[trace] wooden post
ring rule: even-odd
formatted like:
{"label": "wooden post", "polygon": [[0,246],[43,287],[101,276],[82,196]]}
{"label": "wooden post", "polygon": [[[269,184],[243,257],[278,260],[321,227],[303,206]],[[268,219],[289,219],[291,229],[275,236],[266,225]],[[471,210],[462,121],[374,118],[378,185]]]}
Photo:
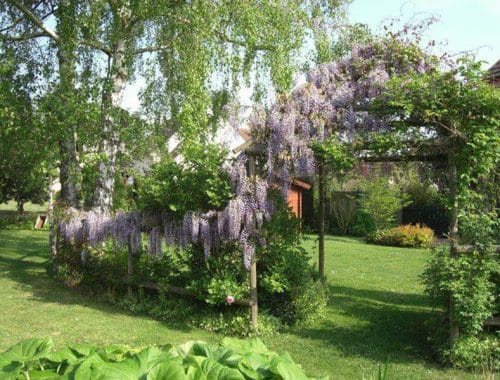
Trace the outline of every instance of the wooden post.
{"label": "wooden post", "polygon": [[[251,321],[253,330],[256,332],[258,331],[258,306],[257,283],[257,276],[256,255],[255,252],[251,259],[250,272],[250,291],[251,313]],[[255,155],[249,155],[249,175],[254,185],[254,195],[255,193],[256,176],[255,163]],[[255,215],[253,215],[254,222],[255,224]]]}
{"label": "wooden post", "polygon": [[[450,210],[449,229],[449,235],[450,255],[452,259],[456,258],[458,254],[457,248],[458,244],[458,210],[457,187],[457,178],[456,155],[454,146],[451,146],[448,150],[448,173],[449,195]],[[455,305],[452,297],[450,295],[449,306],[450,334],[449,339],[452,348],[459,336],[459,327],[456,320],[455,309]]]}
{"label": "wooden post", "polygon": [[319,274],[322,281],[325,281],[325,257],[324,238],[325,230],[324,232],[325,224],[325,197],[324,174],[324,166],[320,157],[318,160],[318,192],[319,202],[318,225],[318,232],[319,236],[318,249],[318,264]]}
{"label": "wooden post", "polygon": [[128,239],[128,248],[127,269],[127,293],[129,298],[132,298],[133,294],[133,287],[132,289],[133,281],[133,263],[132,248],[130,240],[130,236]]}

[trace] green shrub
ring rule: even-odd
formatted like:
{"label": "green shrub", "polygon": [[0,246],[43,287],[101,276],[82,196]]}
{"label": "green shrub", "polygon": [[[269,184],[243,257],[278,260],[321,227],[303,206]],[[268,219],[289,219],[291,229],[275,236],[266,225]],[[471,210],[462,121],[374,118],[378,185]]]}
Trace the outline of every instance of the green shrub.
{"label": "green shrub", "polygon": [[[252,329],[250,314],[247,309],[232,306],[230,311],[227,307],[224,312],[214,313],[205,313],[190,320],[190,325],[207,330],[207,331],[225,335],[231,335],[235,336],[248,337],[256,335],[256,332]],[[258,335],[264,336],[276,334],[282,327],[281,321],[275,317],[265,313],[259,313],[258,322]]]}
{"label": "green shrub", "polygon": [[[429,329],[434,334],[429,338],[443,360],[457,367],[487,371],[499,371],[499,337],[483,334],[484,321],[498,312],[497,296],[498,292],[498,279],[499,267],[498,258],[487,250],[482,252],[476,251],[451,258],[448,246],[442,246],[433,250],[432,256],[422,276],[427,291],[435,305],[441,312],[436,320],[431,322]],[[453,300],[455,320],[460,332],[460,336],[453,348],[449,348],[449,326],[450,300]]]}
{"label": "green shrub", "polygon": [[232,194],[229,177],[226,171],[222,168],[227,156],[226,152],[217,145],[208,145],[204,146],[195,146],[184,156],[184,160],[180,164],[168,157],[159,163],[154,165],[148,175],[139,180],[137,203],[141,209],[154,210],[160,209],[169,211],[181,218],[187,212],[195,210],[204,211],[219,209],[226,205]]}
{"label": "green shrub", "polygon": [[85,344],[77,344],[69,345],[57,351],[53,351],[53,342],[49,339],[32,339],[21,342],[0,354],[0,372],[5,379],[37,378],[52,379],[73,378],[84,379],[148,379],[152,380],[169,379],[183,380],[198,379],[222,380],[227,379],[241,380],[248,379],[308,379],[301,367],[295,363],[288,353],[281,354],[271,351],[257,338],[242,340],[231,338],[225,338],[219,343],[210,343],[190,341],[176,347],[171,345],[151,346],[140,349],[131,349],[125,346],[93,346]]}
{"label": "green shrub", "polygon": [[328,298],[326,286],[320,282],[316,271],[310,262],[310,256],[302,247],[302,241],[303,237],[300,231],[300,222],[289,209],[282,204],[278,204],[277,212],[273,216],[272,220],[267,223],[264,228],[264,235],[268,244],[258,250],[257,272],[259,277],[258,281],[259,305],[281,320],[281,322],[288,325],[301,324],[316,320],[321,317]]}
{"label": "green shrub", "polygon": [[428,248],[432,247],[434,240],[434,232],[430,228],[418,224],[414,225],[404,225],[385,230],[377,231],[367,236],[367,241],[377,244],[392,246],[422,248]]}
{"label": "green shrub", "polygon": [[456,367],[464,369],[480,371],[484,373],[500,372],[500,337],[497,332],[497,335],[484,335],[477,337],[464,337],[457,340],[453,348],[445,352],[445,357]]}
{"label": "green shrub", "polygon": [[349,228],[349,234],[353,236],[364,237],[376,230],[375,224],[371,215],[367,212],[365,210],[359,209],[353,219]]}
{"label": "green shrub", "polygon": [[397,212],[403,208],[407,203],[406,196],[401,193],[400,189],[396,186],[391,184],[387,177],[378,177],[374,179],[366,180],[362,187],[363,192],[360,201],[361,208],[367,212],[373,219],[376,230],[381,230],[386,229],[394,225]]}
{"label": "green shrub", "polygon": [[450,257],[449,247],[443,246],[435,249],[428,264],[422,276],[427,292],[432,298],[437,306],[443,309],[448,314],[450,297],[454,300],[455,316],[461,332],[465,336],[474,336],[482,331],[484,321],[492,316],[495,311],[496,288],[495,275],[499,270],[499,264],[497,258],[493,255],[487,255],[477,252],[468,253],[454,258]]}

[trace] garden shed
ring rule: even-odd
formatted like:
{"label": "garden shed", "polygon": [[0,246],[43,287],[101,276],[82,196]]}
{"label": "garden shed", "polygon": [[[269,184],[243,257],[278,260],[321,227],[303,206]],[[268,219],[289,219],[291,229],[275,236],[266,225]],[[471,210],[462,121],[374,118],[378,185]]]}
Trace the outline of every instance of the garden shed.
{"label": "garden shed", "polygon": [[312,186],[310,184],[298,179],[293,179],[291,187],[288,191],[288,195],[287,199],[288,205],[292,210],[297,217],[301,219],[303,215],[303,211],[305,207],[307,208],[308,206],[305,200],[308,197],[304,197],[304,193],[310,190]]}

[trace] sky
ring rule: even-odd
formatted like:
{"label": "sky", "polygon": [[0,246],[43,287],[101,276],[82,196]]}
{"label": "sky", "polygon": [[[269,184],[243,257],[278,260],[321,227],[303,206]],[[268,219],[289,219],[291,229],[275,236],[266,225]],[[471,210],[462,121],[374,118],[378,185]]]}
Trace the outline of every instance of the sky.
{"label": "sky", "polygon": [[494,64],[500,57],[500,0],[354,0],[349,8],[349,21],[368,24],[373,31],[379,30],[382,23],[390,18],[399,17],[405,22],[415,18],[421,19],[427,16],[436,16],[440,20],[428,31],[427,36],[437,42],[447,43],[446,50],[452,53],[457,53],[465,51],[470,51],[474,53],[477,59],[487,61],[483,66],[484,70]]}
{"label": "sky", "polygon": [[[439,44],[438,51],[456,54],[467,51],[475,54],[476,59],[484,61],[483,68],[487,69],[500,58],[500,0],[354,0],[349,7],[348,17],[350,22],[367,24],[373,32],[381,31],[381,26],[392,18],[399,18],[404,23],[433,16],[439,19],[426,33],[427,40],[434,40]],[[138,93],[144,82],[140,77],[136,82],[127,86],[122,106],[131,111],[138,111],[139,105]],[[241,104],[249,104],[250,89],[242,89],[239,95]]]}

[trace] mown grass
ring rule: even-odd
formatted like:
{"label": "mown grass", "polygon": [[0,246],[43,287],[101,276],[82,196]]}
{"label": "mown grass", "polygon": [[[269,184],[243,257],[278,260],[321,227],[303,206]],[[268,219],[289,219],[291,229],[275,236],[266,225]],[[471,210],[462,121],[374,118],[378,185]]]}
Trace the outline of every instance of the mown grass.
{"label": "mown grass", "polygon": [[[328,284],[331,292],[329,305],[323,322],[313,327],[294,329],[276,336],[264,338],[265,343],[276,351],[288,351],[297,362],[302,364],[310,375],[330,375],[330,379],[357,379],[370,378],[375,375],[379,364],[389,363],[388,379],[461,379],[480,377],[467,373],[440,368],[433,360],[427,344],[424,321],[433,312],[420,284],[419,277],[429,253],[425,250],[419,250],[373,246],[351,238],[329,237],[326,242]],[[46,270],[48,260],[47,231],[3,230],[0,235],[0,352],[21,339],[50,336],[58,346],[72,342],[85,342],[97,344],[119,343],[134,346],[168,343],[178,344],[187,340],[217,340],[221,337],[202,330],[156,321],[144,316],[132,314],[103,303],[64,287],[48,276]],[[307,241],[306,248],[313,251],[314,241]]]}

